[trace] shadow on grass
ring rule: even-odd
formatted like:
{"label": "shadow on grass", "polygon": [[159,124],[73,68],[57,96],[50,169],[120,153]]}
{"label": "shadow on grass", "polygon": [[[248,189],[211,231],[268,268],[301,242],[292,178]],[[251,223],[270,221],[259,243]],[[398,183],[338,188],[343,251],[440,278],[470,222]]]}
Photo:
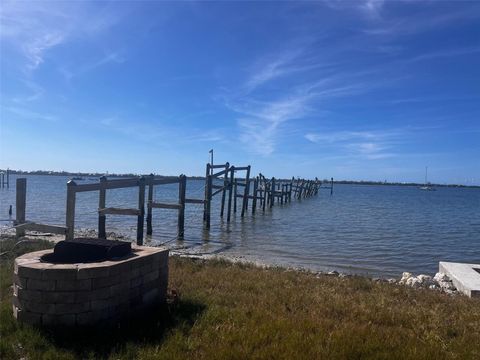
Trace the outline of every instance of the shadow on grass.
{"label": "shadow on grass", "polygon": [[86,328],[68,329],[46,329],[41,332],[57,347],[69,352],[73,352],[77,356],[83,358],[94,356],[94,358],[107,357],[113,352],[124,352],[127,344],[132,345],[134,349],[141,347],[135,345],[143,345],[154,344],[159,347],[163,342],[167,334],[173,330],[177,330],[188,333],[198,317],[205,311],[206,306],[198,302],[186,300],[181,300],[175,304],[169,304],[161,305],[147,312],[123,321],[117,324]]}

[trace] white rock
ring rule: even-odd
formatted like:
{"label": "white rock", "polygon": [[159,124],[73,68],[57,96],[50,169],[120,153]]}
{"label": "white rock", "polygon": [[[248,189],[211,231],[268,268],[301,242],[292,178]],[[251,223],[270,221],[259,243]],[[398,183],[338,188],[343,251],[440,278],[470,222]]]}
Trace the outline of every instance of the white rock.
{"label": "white rock", "polygon": [[407,278],[406,285],[416,288],[417,288],[422,286],[422,282],[419,278],[415,277],[412,277],[408,279]]}
{"label": "white rock", "polygon": [[337,276],[340,274],[338,272],[334,270],[335,271],[330,271],[326,274],[331,275]]}
{"label": "white rock", "polygon": [[443,290],[447,291],[456,290],[455,286],[453,285],[451,281],[439,281],[438,284],[442,290]]}
{"label": "white rock", "polygon": [[431,276],[422,274],[420,275],[417,276],[417,277],[421,282],[421,284],[425,286],[429,286],[429,285],[433,284],[433,281]]}
{"label": "white rock", "polygon": [[402,275],[402,277],[399,282],[402,284],[404,284],[408,281],[407,280],[413,277],[412,273],[408,272],[403,272]]}
{"label": "white rock", "polygon": [[394,278],[391,278],[387,279],[387,282],[391,284],[393,284],[397,282],[398,281]]}
{"label": "white rock", "polygon": [[451,281],[450,280],[447,275],[439,272],[438,274],[437,272],[433,279],[433,280],[438,283],[441,282]]}

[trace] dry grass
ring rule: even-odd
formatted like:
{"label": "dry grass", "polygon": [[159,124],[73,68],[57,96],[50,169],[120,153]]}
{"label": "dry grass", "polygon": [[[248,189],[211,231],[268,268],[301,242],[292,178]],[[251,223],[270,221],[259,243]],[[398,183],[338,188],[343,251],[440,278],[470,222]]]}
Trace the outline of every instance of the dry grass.
{"label": "dry grass", "polygon": [[376,283],[363,277],[340,278],[274,269],[260,269],[252,266],[234,265],[220,261],[202,261],[180,258],[170,258],[170,286],[180,293],[179,302],[158,309],[147,318],[121,324],[115,329],[100,329],[96,331],[63,333],[35,329],[27,326],[19,326],[12,318],[9,304],[10,294],[4,275],[10,265],[2,263],[2,299],[0,319],[0,358],[104,358],[226,359],[264,358],[279,359],[473,359],[480,359],[480,301],[459,296],[453,297],[430,291],[418,290],[382,283]]}

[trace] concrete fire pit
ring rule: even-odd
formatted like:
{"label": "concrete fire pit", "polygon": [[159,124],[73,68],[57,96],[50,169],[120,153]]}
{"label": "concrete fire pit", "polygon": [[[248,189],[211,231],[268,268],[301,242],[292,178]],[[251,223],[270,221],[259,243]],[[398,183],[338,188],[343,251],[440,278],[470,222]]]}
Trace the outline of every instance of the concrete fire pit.
{"label": "concrete fire pit", "polygon": [[13,310],[15,318],[19,321],[35,325],[50,326],[88,326],[117,320],[128,315],[132,315],[154,304],[165,301],[168,281],[168,250],[163,248],[133,247],[132,253],[122,259],[85,263],[61,264],[42,261],[42,256],[52,254],[54,250],[37,251],[20,256],[15,260]]}

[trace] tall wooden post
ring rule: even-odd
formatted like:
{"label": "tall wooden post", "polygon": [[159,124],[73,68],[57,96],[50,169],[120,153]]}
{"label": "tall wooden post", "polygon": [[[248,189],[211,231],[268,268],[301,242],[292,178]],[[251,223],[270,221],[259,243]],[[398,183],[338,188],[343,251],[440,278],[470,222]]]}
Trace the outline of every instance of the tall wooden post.
{"label": "tall wooden post", "polygon": [[[15,225],[19,225],[25,223],[26,213],[26,192],[27,178],[17,178],[16,183],[16,218]],[[16,237],[20,237],[25,235],[25,230],[21,229],[16,229]]]}
{"label": "tall wooden post", "polygon": [[185,213],[185,209],[186,187],[186,180],[187,180],[186,176],[182,174],[179,178],[179,203],[180,207],[178,213],[178,219],[177,230],[179,240],[184,238]]}
{"label": "tall wooden post", "polygon": [[330,188],[331,192],[330,190],[330,195],[333,195],[333,176],[331,179],[331,190]]}
{"label": "tall wooden post", "polygon": [[300,199],[301,199],[303,191],[303,181],[304,183],[303,179],[299,179],[298,190],[297,198]]}
{"label": "tall wooden post", "polygon": [[234,180],[233,189],[234,196],[233,205],[233,213],[236,213],[237,209],[237,179]]}
{"label": "tall wooden post", "polygon": [[137,245],[143,245],[144,226],[145,210],[145,177],[142,176],[138,181],[139,191],[138,204],[138,208],[140,212],[137,219]]}
{"label": "tall wooden post", "polygon": [[208,185],[208,178],[210,175],[210,164],[207,163],[206,166],[205,184],[204,195],[205,200],[204,205],[204,210],[203,219],[204,223],[206,220],[207,208],[207,197],[208,189],[207,191]]}
{"label": "tall wooden post", "polygon": [[67,189],[66,212],[66,226],[67,230],[66,235],[66,240],[73,240],[74,238],[75,214],[76,192],[75,188],[77,184],[72,180],[67,181]]}
{"label": "tall wooden post", "polygon": [[254,180],[253,191],[252,209],[252,214],[255,214],[255,211],[257,206],[257,202],[258,184],[258,178],[257,176]]}
{"label": "tall wooden post", "polygon": [[221,207],[220,216],[223,217],[225,204],[226,192],[228,184],[228,172],[229,164],[228,161],[225,165],[225,170],[223,186],[221,202]]}
{"label": "tall wooden post", "polygon": [[[98,204],[99,210],[104,209],[106,206],[106,183],[107,179],[106,176],[101,176],[100,179],[99,201],[99,206]],[[106,239],[106,215],[103,213],[99,212],[98,221],[98,234],[99,238],[104,239]]]}
{"label": "tall wooden post", "polygon": [[147,216],[147,220],[146,218],[147,226],[147,235],[152,235],[153,231],[152,226],[152,207],[151,205],[153,201],[153,187],[154,175],[150,174],[148,178],[148,185]]}
{"label": "tall wooden post", "polygon": [[7,167],[6,174],[6,180],[7,188],[9,188],[9,170]]}
{"label": "tall wooden post", "polygon": [[274,204],[276,188],[275,182],[275,178],[273,176],[271,182],[270,200],[270,208],[272,208]]}
{"label": "tall wooden post", "polygon": [[243,217],[246,210],[247,211],[248,209],[248,200],[250,185],[250,172],[251,166],[249,165],[247,166],[246,181],[244,191],[243,199],[241,216]]}
{"label": "tall wooden post", "polygon": [[206,206],[206,230],[210,229],[211,211],[212,188],[212,178],[214,178],[210,175],[208,175],[207,180],[207,191]]}
{"label": "tall wooden post", "polygon": [[264,181],[264,187],[263,196],[262,211],[265,212],[267,201],[268,196],[268,192],[269,184],[268,185],[265,178]]}
{"label": "tall wooden post", "polygon": [[3,188],[4,188],[5,184],[5,174],[6,173],[2,172],[0,174],[1,175],[0,178],[0,187]]}
{"label": "tall wooden post", "polygon": [[231,218],[232,199],[233,191],[234,175],[235,171],[235,167],[233,166],[231,166],[229,171],[230,173],[229,189],[228,202],[228,207],[227,222],[230,222]]}

